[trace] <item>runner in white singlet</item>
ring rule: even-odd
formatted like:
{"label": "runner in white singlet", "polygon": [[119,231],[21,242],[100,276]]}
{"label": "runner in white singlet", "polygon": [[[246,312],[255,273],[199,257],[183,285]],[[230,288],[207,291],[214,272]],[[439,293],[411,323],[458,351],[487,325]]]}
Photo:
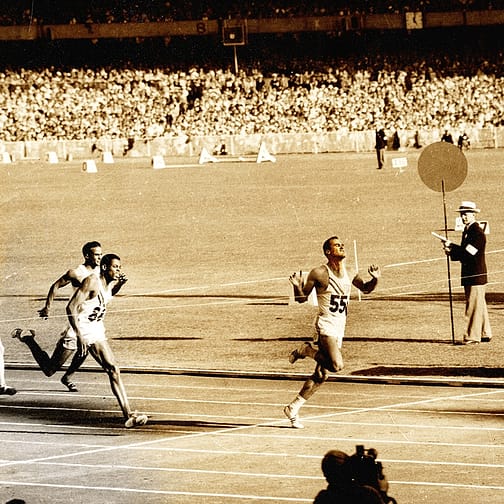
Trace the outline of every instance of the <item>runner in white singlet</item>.
{"label": "runner in white singlet", "polygon": [[89,352],[108,375],[112,391],[118,401],[124,416],[126,428],[144,425],[148,420],[147,415],[132,411],[115,357],[105,335],[104,319],[107,304],[114,294],[114,285],[121,280],[121,264],[119,256],[112,254],[105,254],[101,260],[99,277],[91,275],[86,278],[67,305],[67,312],[69,323],[77,335],[78,349],[77,355],[85,357]]}
{"label": "runner in white singlet", "polygon": [[[77,289],[82,283],[84,279],[88,276],[92,274],[99,275],[99,265],[97,264],[93,269],[89,269],[85,264],[81,264],[74,270],[75,274],[75,283],[73,280],[72,284],[73,290],[71,298]],[[61,338],[62,346],[66,349],[71,351],[75,351],[77,347],[77,340],[76,335],[74,331],[69,324],[67,326],[61,334]],[[101,252],[99,258],[101,260]]]}
{"label": "runner in white singlet", "polygon": [[336,337],[338,341],[338,347],[341,348],[346,324],[347,313],[347,309],[350,299],[350,293],[352,284],[345,267],[342,278],[337,278],[327,264],[322,266],[327,269],[329,279],[327,287],[323,292],[317,292],[317,299],[319,310],[315,324],[318,336],[321,334]]}
{"label": "runner in white singlet", "polygon": [[305,343],[298,349],[293,350],[290,355],[289,360],[292,364],[299,359],[310,357],[316,361],[316,367],[314,373],[304,384],[301,390],[294,400],[284,408],[284,413],[289,419],[293,428],[302,428],[298,415],[299,410],[306,400],[312,396],[328,378],[328,372],[337,372],[343,368],[343,361],[340,349],[342,345],[344,335],[350,292],[352,285],[365,293],[370,293],[376,287],[380,272],[379,266],[371,265],[368,269],[371,279],[366,282],[357,274],[350,280],[344,262],[346,256],[344,245],[338,237],[334,236],[324,241],[323,250],[328,262],[311,270],[305,282],[301,275],[293,274],[289,279],[293,286],[296,302],[305,303],[314,288],[316,292],[319,309],[315,324],[318,337],[316,341],[318,348],[314,348],[310,343]]}
{"label": "runner in white singlet", "polygon": [[112,298],[112,294],[109,288],[104,286],[99,281],[99,292],[94,298],[83,301],[79,308],[78,320],[78,324],[80,328],[81,337],[84,343],[89,346],[97,342],[106,340],[105,329],[103,319],[106,312],[106,305]]}
{"label": "runner in white singlet", "polygon": [[[75,351],[77,347],[76,335],[68,323],[64,330],[60,333],[60,337],[51,356],[41,348],[35,338],[34,330],[29,330],[28,334],[22,335],[22,329],[15,329],[11,335],[18,338],[28,346],[34,358],[46,376],[51,376],[57,372]],[[39,316],[45,319],[49,317],[50,310],[58,290],[68,285],[72,286],[73,290],[72,295],[81,284],[86,277],[94,273],[99,275],[99,266],[102,255],[101,243],[95,241],[85,243],[82,249],[84,263],[66,272],[52,284],[47,295],[44,307],[39,310]],[[70,366],[60,381],[72,392],[78,391],[76,385],[72,382],[71,377],[84,361],[75,356]]]}

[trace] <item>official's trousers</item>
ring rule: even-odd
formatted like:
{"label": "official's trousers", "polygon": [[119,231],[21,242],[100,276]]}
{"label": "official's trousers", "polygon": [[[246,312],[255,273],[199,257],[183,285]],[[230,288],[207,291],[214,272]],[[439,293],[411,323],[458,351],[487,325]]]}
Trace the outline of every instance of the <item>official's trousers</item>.
{"label": "official's trousers", "polygon": [[485,294],[486,290],[486,285],[472,285],[468,286],[464,286],[465,297],[466,301],[465,310],[465,316],[467,325],[464,335],[464,341],[476,341],[480,342],[482,337],[491,338],[492,334],[488,313]]}

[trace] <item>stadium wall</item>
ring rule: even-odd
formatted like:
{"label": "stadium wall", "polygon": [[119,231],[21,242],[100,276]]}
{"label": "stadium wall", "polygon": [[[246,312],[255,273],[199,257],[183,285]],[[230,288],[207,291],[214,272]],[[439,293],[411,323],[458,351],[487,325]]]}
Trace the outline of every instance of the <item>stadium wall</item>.
{"label": "stadium wall", "polygon": [[[468,26],[477,27],[504,24],[504,10],[491,9],[493,10],[464,10],[445,12],[411,11],[400,13],[378,14],[348,14],[336,16],[307,16],[283,18],[265,18],[228,21],[234,23],[244,23],[249,34],[316,32],[334,32],[358,30],[404,30]],[[0,26],[0,41],[12,41],[46,39],[50,40],[81,39],[115,39],[188,36],[211,36],[220,35],[222,26],[221,20],[196,19],[191,21],[171,21],[139,23],[135,22],[123,23],[90,23],[49,25]]]}
{"label": "stadium wall", "polygon": [[[99,158],[105,152],[110,152],[115,157],[133,157],[172,156],[189,157],[199,156],[204,147],[210,154],[224,144],[228,155],[234,156],[253,155],[257,154],[260,144],[264,143],[271,154],[281,154],[337,152],[370,152],[374,150],[375,140],[375,131],[354,132],[339,131],[324,133],[286,134],[209,136],[199,137],[163,137],[151,139],[134,139],[64,140],[30,141],[18,142],[0,142],[0,156],[7,152],[12,160],[48,160],[51,152],[56,154],[58,160],[65,160]],[[504,148],[504,127],[476,129],[466,129],[472,148],[480,149],[497,148]],[[444,131],[437,130],[399,131],[400,149],[404,150],[418,148],[439,141]],[[461,131],[451,131],[455,144]],[[391,138],[389,138],[389,148],[392,148]]]}

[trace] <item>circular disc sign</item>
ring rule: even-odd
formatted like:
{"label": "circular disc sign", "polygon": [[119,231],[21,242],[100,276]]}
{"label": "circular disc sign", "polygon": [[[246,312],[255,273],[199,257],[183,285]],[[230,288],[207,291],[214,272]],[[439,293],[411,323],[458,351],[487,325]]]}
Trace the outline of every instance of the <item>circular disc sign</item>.
{"label": "circular disc sign", "polygon": [[436,142],[426,147],[423,151],[418,161],[418,172],[421,179],[426,186],[435,191],[442,192],[444,183],[444,191],[452,191],[458,188],[465,180],[467,173],[467,160],[461,150],[456,146],[450,143],[444,142]]}

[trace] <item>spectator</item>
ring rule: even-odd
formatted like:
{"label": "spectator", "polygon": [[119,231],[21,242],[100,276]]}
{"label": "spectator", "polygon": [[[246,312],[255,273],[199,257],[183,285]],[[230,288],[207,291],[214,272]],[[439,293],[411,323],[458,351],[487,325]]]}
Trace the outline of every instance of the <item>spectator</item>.
{"label": "spectator", "polygon": [[385,161],[384,157],[384,153],[387,145],[387,138],[384,130],[385,129],[381,128],[375,131],[375,147],[377,158],[378,165],[377,169],[382,169]]}
{"label": "spectator", "polygon": [[395,130],[393,135],[392,138],[392,150],[397,151],[399,150],[401,145],[399,135],[397,130]]}
{"label": "spectator", "polygon": [[458,139],[458,143],[457,143],[460,150],[466,150],[470,148],[470,141],[468,135],[464,132],[459,135]]}
{"label": "spectator", "polygon": [[451,133],[448,132],[448,130],[445,130],[441,138],[441,141],[453,144],[454,143],[453,140]]}
{"label": "spectator", "polygon": [[414,148],[418,149],[422,147],[422,146],[420,143],[419,134],[418,130],[416,130],[414,136]]}
{"label": "spectator", "polygon": [[11,67],[0,70],[0,141],[73,140],[112,138],[134,138],[140,140],[157,137],[249,135],[249,134],[318,133],[373,130],[377,117],[387,130],[406,130],[439,129],[448,124],[465,124],[469,129],[504,126],[504,109],[498,97],[504,95],[504,59],[498,50],[487,58],[451,58],[437,54],[420,56],[414,52],[397,55],[385,52],[360,58],[350,55],[323,63],[307,58],[285,62],[269,48],[268,58],[256,53],[262,64],[244,62],[238,75],[226,68],[182,65],[171,67],[153,65],[149,68],[124,62],[104,67],[36,68]]}

